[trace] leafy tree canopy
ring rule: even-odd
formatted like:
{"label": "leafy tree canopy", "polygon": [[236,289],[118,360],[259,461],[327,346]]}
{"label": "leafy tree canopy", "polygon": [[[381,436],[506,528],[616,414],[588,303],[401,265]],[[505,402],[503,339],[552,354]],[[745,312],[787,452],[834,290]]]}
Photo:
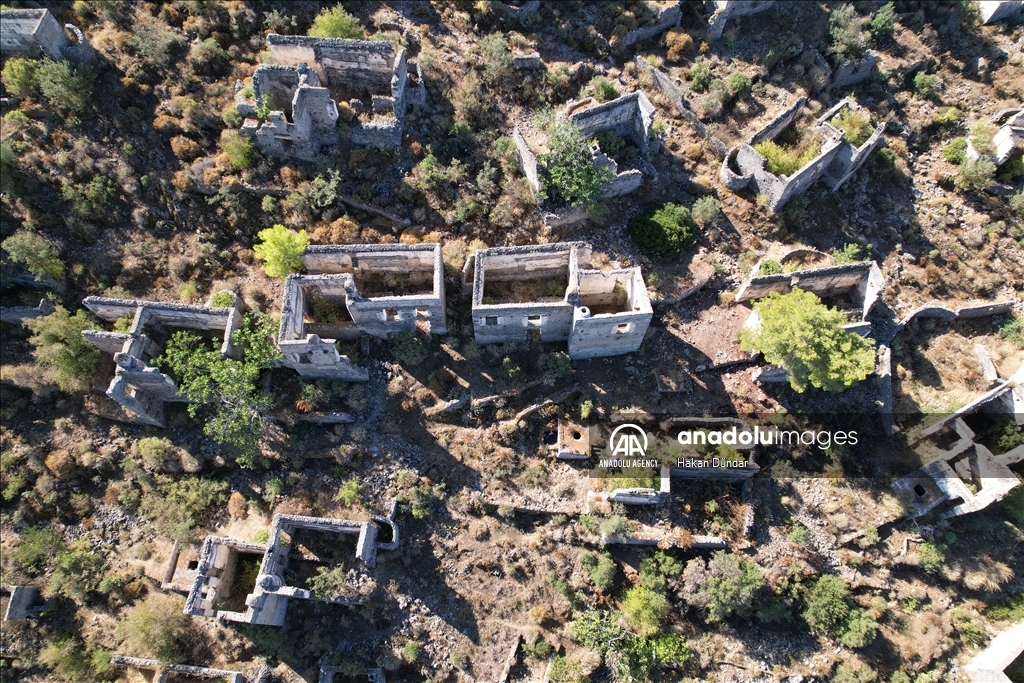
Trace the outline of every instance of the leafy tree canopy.
{"label": "leafy tree canopy", "polygon": [[63,390],[71,392],[87,390],[95,375],[100,355],[99,350],[81,336],[82,331],[97,328],[97,324],[86,311],[80,310],[71,316],[63,307],[58,306],[50,315],[25,322],[34,334],[30,338],[36,360],[43,369],[47,378]]}
{"label": "leafy tree canopy", "polygon": [[362,38],[364,32],[357,18],[346,11],[339,3],[332,8],[322,10],[315,19],[308,33],[309,36],[318,37],[328,37],[352,39]]}
{"label": "leafy tree canopy", "polygon": [[827,391],[840,391],[873,373],[875,360],[872,341],[843,329],[847,319],[840,311],[826,307],[814,293],[795,288],[787,294],[773,293],[756,304],[754,308],[760,315],[760,323],[755,329],[747,328],[741,332],[741,347],[746,350],[760,349],[768,363],[781,366],[789,373],[790,384],[796,392],[804,392],[809,384]]}
{"label": "leafy tree canopy", "polygon": [[264,272],[271,277],[285,277],[290,274],[301,270],[303,266],[301,256],[310,242],[310,238],[305,230],[293,231],[280,224],[276,224],[270,228],[264,229],[257,234],[262,243],[254,245],[255,255],[264,262]]}
{"label": "leafy tree canopy", "polygon": [[587,141],[582,138],[579,129],[575,124],[564,120],[557,122],[555,130],[548,142],[549,153],[540,155],[541,169],[541,189],[540,196],[552,199],[561,199],[573,206],[591,206],[600,198],[601,188],[614,177],[611,169],[604,167],[598,168],[593,162]]}

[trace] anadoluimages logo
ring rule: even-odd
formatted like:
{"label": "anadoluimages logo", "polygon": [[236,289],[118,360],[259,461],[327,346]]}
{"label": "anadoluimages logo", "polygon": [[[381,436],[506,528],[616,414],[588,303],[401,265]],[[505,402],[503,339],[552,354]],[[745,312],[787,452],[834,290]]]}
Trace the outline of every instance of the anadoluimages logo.
{"label": "anadoluimages logo", "polygon": [[610,456],[614,457],[629,458],[644,457],[648,446],[648,438],[645,430],[634,424],[627,423],[614,428],[609,438]]}

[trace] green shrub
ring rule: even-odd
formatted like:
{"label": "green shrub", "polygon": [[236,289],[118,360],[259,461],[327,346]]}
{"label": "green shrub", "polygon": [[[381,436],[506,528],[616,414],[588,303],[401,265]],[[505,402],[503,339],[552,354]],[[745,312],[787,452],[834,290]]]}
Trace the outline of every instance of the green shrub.
{"label": "green shrub", "polygon": [[787,536],[787,540],[796,545],[802,547],[807,546],[810,542],[810,537],[809,532],[805,526],[797,524],[790,532]]}
{"label": "green shrub", "polygon": [[238,112],[237,107],[234,103],[230,103],[223,111],[221,117],[224,124],[227,128],[232,129],[240,128],[244,121],[242,115]]}
{"label": "green shrub", "polygon": [[346,11],[340,3],[331,8],[324,9],[318,14],[307,34],[314,37],[358,39],[363,37],[364,32],[357,18]]}
{"label": "green shrub", "polygon": [[359,501],[362,491],[362,487],[355,478],[350,478],[342,483],[337,493],[334,498],[334,501],[340,503],[345,507],[351,507]]}
{"label": "green shrub", "polygon": [[59,534],[51,528],[41,527],[28,527],[21,535],[13,555],[16,562],[29,571],[38,572],[47,568],[65,549],[65,543]]}
{"label": "green shrub", "polygon": [[228,163],[233,170],[240,170],[250,168],[253,164],[255,160],[255,148],[249,139],[240,135],[236,131],[230,130],[225,130],[222,136],[221,148],[227,159]]}
{"label": "green shrub", "polygon": [[555,130],[548,142],[549,153],[540,155],[541,197],[563,200],[572,206],[592,206],[599,198],[603,187],[613,176],[611,169],[605,167],[599,168],[594,165],[587,141],[583,140],[578,127],[569,121],[561,120],[556,123]]}
{"label": "green shrub", "polygon": [[830,679],[830,683],[872,683],[877,680],[877,673],[869,666],[862,666],[856,667],[850,663],[843,662],[838,667]]}
{"label": "green shrub", "polygon": [[777,260],[771,259],[765,259],[761,261],[758,271],[758,275],[763,276],[779,274],[784,272],[782,265]]}
{"label": "green shrub", "polygon": [[957,191],[968,192],[982,190],[993,184],[995,177],[996,167],[993,162],[985,158],[980,158],[973,160],[968,160],[961,164],[959,172],[953,181]]}
{"label": "green shrub", "polygon": [[739,71],[734,71],[729,76],[727,82],[728,91],[731,96],[742,96],[750,92],[752,85],[751,79],[745,74]]}
{"label": "green shrub", "polygon": [[687,563],[682,579],[685,584],[684,593],[688,602],[703,609],[708,623],[717,623],[734,616],[749,620],[756,608],[756,600],[765,582],[759,567],[741,556],[718,550],[704,568],[704,559],[698,558]]}
{"label": "green shrub", "polygon": [[842,131],[845,135],[846,140],[854,147],[858,147],[868,139],[873,131],[870,113],[864,109],[855,109],[851,107],[846,107],[836,116],[830,122],[832,126]]}
{"label": "green shrub", "polygon": [[601,151],[607,155],[613,157],[617,156],[625,147],[626,141],[623,137],[613,130],[605,130],[596,134],[596,138]]}
{"label": "green shrub", "polygon": [[896,16],[895,10],[893,2],[889,2],[878,10],[870,22],[868,30],[874,41],[879,42],[886,40],[892,37],[895,28]]}
{"label": "green shrub", "polygon": [[406,330],[401,332],[395,336],[392,345],[392,352],[396,359],[404,365],[413,366],[418,365],[424,361],[430,353],[418,335],[411,331]]}
{"label": "green shrub", "polygon": [[602,76],[596,76],[589,82],[588,87],[598,101],[602,103],[610,101],[618,97],[619,94],[614,85]]}
{"label": "green shrub", "polygon": [[941,126],[949,125],[957,122],[963,118],[963,113],[955,107],[950,106],[943,108],[934,120],[934,124]]}
{"label": "green shrub", "polygon": [[124,640],[122,652],[130,656],[154,657],[163,662],[171,662],[180,659],[184,653],[185,640],[188,635],[189,617],[183,613],[182,606],[176,598],[159,594],[152,594],[144,601],[134,605],[117,625],[116,630],[117,635]]}
{"label": "green shrub", "polygon": [[92,549],[90,540],[85,536],[67,545],[66,551],[59,553],[51,566],[51,573],[47,588],[48,593],[60,595],[80,601],[84,601],[93,593],[97,591],[105,574],[103,557]]}
{"label": "green shrub", "polygon": [[53,242],[39,234],[26,229],[22,228],[3,241],[0,245],[9,255],[12,261],[24,265],[26,270],[40,280],[47,278],[58,280],[64,276],[64,265],[59,256],[59,249]]}
{"label": "green shrub", "polygon": [[690,87],[697,92],[706,92],[711,84],[713,77],[709,65],[703,57],[698,57],[695,61],[690,71]]}
{"label": "green shrub", "polygon": [[257,236],[262,242],[255,245],[253,249],[256,256],[264,262],[263,268],[265,273],[270,277],[283,277],[299,271],[304,267],[301,256],[309,244],[310,238],[305,230],[293,231],[280,224],[276,224],[271,227],[260,231]]}
{"label": "green shrub", "polygon": [[0,75],[0,79],[8,93],[19,98],[28,98],[33,96],[36,90],[36,70],[39,63],[35,60],[20,58],[14,58],[7,60]]}
{"label": "green shrub", "polygon": [[204,73],[208,74],[217,71],[227,65],[229,58],[228,54],[219,44],[216,39],[211,37],[192,46],[189,53],[189,60],[199,73]]}
{"label": "green shrub", "polygon": [[745,329],[741,332],[741,347],[746,350],[758,349],[763,353],[766,362],[781,366],[787,370],[791,387],[800,394],[810,385],[828,391],[840,391],[872,374],[875,366],[875,355],[872,341],[843,329],[847,319],[841,311],[828,308],[811,292],[796,288],[784,295],[775,292],[754,305],[761,318],[760,324],[755,330]]}
{"label": "green shrub", "polygon": [[967,141],[966,137],[956,137],[942,148],[942,154],[945,159],[950,162],[959,165],[963,163],[966,159]]}
{"label": "green shrub", "polygon": [[648,208],[645,212],[631,221],[626,231],[644,254],[653,259],[660,260],[674,258],[693,245],[696,239],[697,226],[687,207],[674,203],[666,203]]}
{"label": "green shrub", "polygon": [[191,539],[193,530],[201,523],[205,521],[212,510],[226,502],[228,483],[194,476],[173,477],[158,475],[154,480],[152,486],[143,495],[140,506],[142,514],[148,519],[152,521],[161,535],[184,544]]}
{"label": "green shrub", "polygon": [[824,575],[817,580],[809,592],[804,617],[812,629],[833,635],[840,633],[850,614],[850,592],[844,580],[840,577],[833,575]]}
{"label": "green shrub", "polygon": [[1015,317],[1004,323],[1000,328],[1000,332],[1001,336],[1018,348],[1024,350],[1024,319]]}
{"label": "green shrub", "polygon": [[935,544],[929,542],[925,542],[918,548],[918,557],[919,565],[928,573],[935,573],[939,571],[945,562],[945,555],[941,548]]}
{"label": "green shrub", "polygon": [[811,146],[801,154],[797,154],[796,150],[783,148],[772,140],[767,140],[755,145],[755,149],[766,158],[766,168],[771,174],[790,176],[802,168],[817,156],[819,148],[817,144]]}
{"label": "green shrub", "polygon": [[918,96],[926,99],[931,98],[938,94],[939,86],[939,79],[938,75],[928,74],[923,71],[919,71],[915,76],[913,80],[913,91]]}
{"label": "green shrub", "polygon": [[864,647],[873,642],[877,635],[878,625],[865,610],[853,609],[850,614],[839,636],[839,642],[847,647],[855,649]]}
{"label": "green shrub", "polygon": [[[985,610],[984,614],[988,619],[998,622],[1016,622],[1024,618],[1024,593],[1019,593],[1010,597],[1007,601],[990,604]],[[1018,493],[1022,490],[1018,488]]]}
{"label": "green shrub", "polygon": [[210,304],[212,307],[223,308],[228,308],[234,306],[234,296],[232,292],[228,290],[220,290],[211,295]]}
{"label": "green shrub", "polygon": [[1020,191],[1009,198],[1008,205],[1011,211],[1020,219],[1024,220],[1024,191]]}
{"label": "green shrub", "polygon": [[82,331],[100,328],[85,310],[78,310],[72,317],[62,306],[57,306],[51,315],[26,321],[26,325],[33,333],[29,340],[34,348],[33,353],[47,380],[68,392],[84,391],[90,386],[96,374],[96,368],[100,358],[100,351],[82,337]]}
{"label": "green shrub", "polygon": [[836,265],[853,263],[861,261],[864,257],[862,247],[856,243],[848,243],[840,249],[833,249],[831,254]]}
{"label": "green shrub", "polygon": [[622,602],[622,611],[626,622],[633,631],[641,637],[648,638],[658,634],[664,621],[668,617],[669,603],[664,594],[641,586],[628,589]]}
{"label": "green shrub", "polygon": [[45,60],[37,67],[36,80],[44,98],[53,109],[66,114],[77,114],[83,111],[91,99],[94,80],[94,71],[87,65],[77,65],[67,61],[56,62]]}
{"label": "green shrub", "polygon": [[547,378],[553,381],[571,376],[574,372],[573,361],[567,353],[560,351],[557,351],[540,355],[538,363],[538,370]]}
{"label": "green shrub", "polygon": [[695,201],[691,209],[691,215],[696,224],[702,228],[705,228],[717,222],[722,215],[721,204],[716,198],[709,196],[699,198]]}
{"label": "green shrub", "polygon": [[501,33],[494,33],[480,39],[480,48],[485,58],[484,77],[490,83],[495,83],[509,76],[513,70],[513,58],[509,50],[507,41]]}
{"label": "green shrub", "polygon": [[600,557],[588,552],[583,552],[580,556],[580,563],[590,576],[591,580],[598,589],[603,592],[607,592],[613,585],[618,571],[617,565],[612,557],[609,553],[602,553]]}
{"label": "green shrub", "polygon": [[133,445],[132,450],[133,454],[140,456],[147,465],[152,469],[162,469],[167,463],[170,458],[175,455],[174,447],[172,443],[169,439],[160,437],[146,437],[138,441]]}
{"label": "green shrub", "polygon": [[130,52],[140,57],[151,67],[162,68],[169,65],[172,55],[181,44],[178,37],[172,32],[163,30],[153,21],[136,24],[126,42],[126,46]]}
{"label": "green shrub", "polygon": [[112,653],[102,648],[86,648],[81,641],[74,637],[55,639],[44,647],[39,655],[39,661],[51,668],[56,675],[63,680],[73,683],[90,683],[111,680],[114,673],[110,665]]}

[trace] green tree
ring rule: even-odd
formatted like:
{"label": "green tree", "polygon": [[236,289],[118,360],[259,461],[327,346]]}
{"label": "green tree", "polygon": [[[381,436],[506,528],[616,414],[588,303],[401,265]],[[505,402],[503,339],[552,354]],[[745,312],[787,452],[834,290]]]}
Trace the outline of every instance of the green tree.
{"label": "green tree", "polygon": [[874,641],[877,634],[877,623],[865,610],[853,608],[839,636],[840,643],[851,648],[862,648]]}
{"label": "green tree", "polygon": [[840,391],[874,372],[875,359],[872,341],[843,329],[846,319],[842,312],[827,307],[811,292],[795,288],[787,294],[774,293],[754,305],[760,317],[760,324],[754,329],[747,328],[741,331],[741,347],[745,350],[759,349],[768,363],[781,366],[788,372],[791,388],[802,393],[810,385],[828,391]]}
{"label": "green tree", "polygon": [[222,357],[219,349],[191,331],[180,331],[173,334],[167,344],[164,354],[155,361],[170,372],[178,381],[179,393],[190,401],[188,412],[194,417],[207,401],[214,401],[214,415],[204,426],[205,433],[216,441],[236,448],[238,464],[246,469],[260,466],[263,462],[259,447],[266,416],[272,405],[272,398],[261,391],[259,383],[262,372],[270,367],[280,355],[273,342],[277,326],[268,315],[257,312],[246,314],[243,326],[232,335],[235,346],[243,350],[243,360]]}
{"label": "green tree", "polygon": [[152,521],[161,535],[181,543],[188,543],[191,539],[193,530],[208,517],[211,510],[226,503],[228,486],[226,482],[191,476],[179,477],[157,476],[142,498],[140,508],[143,515]]}
{"label": "green tree", "polygon": [[927,99],[933,97],[938,94],[940,84],[938,75],[932,74],[928,74],[923,71],[919,71],[915,76],[913,80],[913,90],[916,95],[922,98]]}
{"label": "green tree", "polygon": [[180,658],[183,652],[184,640],[187,634],[190,618],[183,613],[181,605],[177,599],[162,594],[152,594],[144,601],[134,605],[116,627],[118,637],[124,639],[123,651],[132,656],[155,657],[163,662],[173,661]]}
{"label": "green tree", "polygon": [[649,207],[645,212],[632,220],[627,228],[627,232],[643,253],[654,260],[666,260],[677,256],[694,244],[697,233],[697,226],[687,207],[673,203],[666,203]]}
{"label": "green tree", "polygon": [[23,58],[13,58],[6,61],[0,77],[7,92],[19,98],[28,98],[34,95],[36,87],[36,77],[37,61]]}
{"label": "green tree", "polygon": [[293,231],[280,224],[275,224],[270,228],[262,230],[257,234],[262,243],[254,245],[255,255],[264,262],[264,272],[271,277],[285,277],[290,274],[300,271],[303,267],[301,256],[311,241],[305,230]]}
{"label": "green tree", "polygon": [[83,111],[91,99],[94,80],[94,71],[88,65],[76,65],[69,61],[54,62],[45,59],[36,70],[36,80],[44,98],[50,106],[60,112],[68,114],[77,114]]}
{"label": "green tree", "polygon": [[579,128],[571,122],[560,120],[548,142],[549,153],[540,155],[541,169],[541,187],[540,196],[552,199],[561,199],[573,206],[592,206],[600,197],[602,187],[614,177],[610,168],[594,166],[588,143],[581,137]]}
{"label": "green tree", "polygon": [[314,20],[307,35],[315,37],[355,39],[362,38],[364,32],[357,18],[346,11],[340,3],[331,8],[322,10]]}
{"label": "green tree", "polygon": [[480,47],[485,57],[484,78],[491,83],[495,83],[510,75],[513,69],[513,59],[506,40],[501,33],[494,33],[480,39]]}
{"label": "green tree", "polygon": [[225,130],[222,135],[221,146],[230,167],[234,170],[241,170],[252,167],[255,157],[255,147],[249,139],[240,135],[234,130]]}
{"label": "green tree", "polygon": [[896,14],[893,2],[889,2],[881,8],[872,18],[869,25],[869,32],[872,38],[876,43],[891,38],[894,32],[896,19]]}
{"label": "green tree", "polygon": [[832,675],[831,683],[872,683],[877,680],[877,674],[870,666],[863,666],[857,667],[843,661]]}
{"label": "green tree", "polygon": [[580,563],[587,571],[594,585],[602,592],[606,592],[613,586],[618,570],[617,564],[609,553],[603,553],[599,556],[589,552],[585,552],[580,554]]}
{"label": "green tree", "polygon": [[84,537],[69,544],[64,551],[59,554],[51,565],[51,573],[47,590],[52,594],[61,595],[83,601],[98,589],[105,574],[104,561],[102,556],[92,549],[89,539]]}
{"label": "green tree", "polygon": [[27,271],[33,275],[38,281],[48,277],[57,280],[63,277],[65,268],[59,256],[59,249],[53,242],[39,234],[26,229],[20,229],[4,240],[0,245],[10,256],[13,261],[24,265]]}
{"label": "green tree", "polygon": [[961,164],[960,169],[954,180],[954,184],[957,190],[963,192],[982,190],[988,187],[995,181],[996,166],[991,160],[984,158],[979,158],[972,160],[968,160]]}
{"label": "green tree", "polygon": [[100,351],[82,337],[82,331],[98,328],[98,324],[84,310],[79,310],[72,316],[62,306],[57,306],[51,315],[26,321],[26,325],[33,333],[29,340],[34,348],[33,355],[43,370],[46,379],[65,391],[76,392],[88,389],[96,374],[96,367],[100,357]]}
{"label": "green tree", "polygon": [[684,585],[683,594],[688,602],[703,609],[708,623],[716,623],[735,615],[748,620],[753,613],[755,600],[764,584],[764,578],[758,566],[743,557],[723,551],[715,553],[706,566],[703,559],[697,558],[688,562],[681,580]]}
{"label": "green tree", "polygon": [[852,3],[844,3],[831,11],[829,18],[829,28],[832,41],[829,47],[829,51],[838,63],[859,56],[863,46],[860,27],[861,22]]}
{"label": "green tree", "polygon": [[850,592],[844,580],[840,577],[833,575],[824,575],[817,580],[808,595],[804,618],[813,630],[833,635],[840,634],[850,615]]}

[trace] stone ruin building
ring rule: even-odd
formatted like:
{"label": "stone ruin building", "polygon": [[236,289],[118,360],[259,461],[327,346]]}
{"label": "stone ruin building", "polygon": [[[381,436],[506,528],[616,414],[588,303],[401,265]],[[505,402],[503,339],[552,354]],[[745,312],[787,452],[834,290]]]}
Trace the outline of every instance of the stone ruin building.
{"label": "stone ruin building", "polygon": [[721,38],[728,20],[733,18],[755,14],[771,8],[775,0],[714,0],[714,2],[705,2],[713,6],[713,12],[708,20],[709,36],[714,39]]}
{"label": "stone ruin building", "polygon": [[994,638],[985,649],[976,656],[962,669],[964,673],[972,683],[1014,683],[1004,672],[1011,667],[1014,663],[1018,663],[1024,653],[1024,622],[1018,622]]}
{"label": "stone ruin building", "polygon": [[349,381],[367,381],[367,370],[355,366],[337,351],[334,341],[358,339],[363,334],[384,338],[397,332],[419,330],[433,334],[447,334],[443,264],[440,243],[372,245],[312,245],[301,255],[308,275],[292,275],[286,278],[278,345],[286,357],[283,364],[310,378],[331,378]]}
{"label": "stone ruin building", "polygon": [[[319,672],[318,683],[335,683],[336,679],[339,683],[343,680],[352,680],[353,676],[335,679],[336,674],[340,673],[344,674],[343,667],[321,664]],[[386,677],[383,669],[378,667],[366,668],[365,679],[368,683],[386,683]]]}
{"label": "stone ruin building", "polygon": [[[408,63],[405,48],[395,48],[388,42],[269,34],[266,39],[275,64],[259,66],[253,76],[251,92],[238,85],[236,106],[244,121],[240,134],[252,138],[263,151],[276,157],[314,161],[321,147],[338,143],[339,101],[350,107],[360,119],[351,129],[352,143],[383,148],[400,147],[407,105],[425,103],[425,89],[418,63]],[[263,107],[269,107],[269,119],[260,122],[257,112]]]}
{"label": "stone ruin building", "polygon": [[100,319],[111,323],[130,315],[132,320],[127,333],[86,330],[81,335],[103,352],[112,355],[115,367],[114,377],[105,393],[124,409],[131,421],[154,426],[165,426],[164,402],[187,400],[177,395],[177,386],[171,378],[148,364],[162,353],[164,345],[174,330],[192,330],[219,340],[221,354],[225,357],[233,355],[232,334],[242,325],[242,315],[237,307],[216,308],[208,306],[130,300],[91,296],[83,299],[83,305]]}
{"label": "stone ruin building", "polygon": [[[304,588],[288,585],[284,578],[291,560],[310,562],[309,551],[302,551],[299,546],[313,536],[349,537],[348,544],[354,543],[354,556],[367,568],[375,567],[378,550],[396,550],[399,543],[399,530],[394,521],[396,505],[392,500],[387,516],[371,515],[371,521],[354,521],[280,514],[275,514],[271,522],[268,544],[262,545],[225,537],[210,536],[205,539],[196,566],[187,568],[185,579],[192,578],[184,612],[194,616],[213,617],[235,622],[279,626],[284,622],[289,599],[315,599],[312,593]],[[259,569],[253,586],[235,586],[242,562],[253,561],[260,557]],[[360,593],[359,573],[353,568],[349,574],[354,577],[351,595],[337,596],[328,601],[337,604],[360,604],[367,597]],[[339,546],[338,539],[329,541],[331,548]]]}
{"label": "stone ruin building", "polygon": [[591,257],[591,245],[581,242],[483,249],[468,258],[463,270],[464,281],[473,285],[472,311],[475,339],[480,344],[535,340],[544,342],[567,341],[569,355],[575,359],[617,355],[635,352],[641,344],[653,315],[646,287],[639,267],[603,271],[586,269]]}
{"label": "stone ruin building", "polygon": [[[583,139],[592,141],[590,152],[596,166],[610,168],[614,176],[602,189],[602,198],[610,198],[632,193],[642,185],[645,172],[653,177],[657,173],[648,158],[651,148],[651,138],[655,112],[654,107],[642,92],[635,92],[601,104],[591,97],[568,105],[558,116],[578,126]],[[612,131],[636,145],[640,153],[639,164],[642,169],[631,169],[620,172],[616,161],[602,152],[594,137],[604,131]],[[535,195],[541,189],[539,161],[535,152],[517,126],[512,135],[521,169]],[[583,208],[553,210],[542,205],[541,212],[546,224],[552,227],[576,222],[586,217]]]}
{"label": "stone ruin building", "polygon": [[0,52],[4,57],[19,55],[35,58],[46,57],[54,61],[68,60],[80,63],[91,62],[95,57],[95,51],[87,41],[79,28],[71,24],[66,24],[62,27],[48,9],[10,9],[0,11]]}
{"label": "stone ruin building", "polygon": [[766,209],[774,213],[795,196],[803,193],[819,180],[823,180],[830,191],[835,192],[858,171],[874,149],[883,143],[882,134],[886,124],[878,124],[871,135],[857,148],[846,139],[845,133],[829,123],[846,108],[863,109],[850,98],[844,99],[817,118],[812,133],[819,137],[821,143],[817,156],[791,176],[777,176],[767,170],[765,157],[753,147],[762,142],[776,139],[791,126],[806,104],[806,97],[800,97],[797,101],[742,144],[730,150],[723,161],[720,171],[720,180],[727,187],[736,192],[747,188],[767,198]]}
{"label": "stone ruin building", "polygon": [[247,683],[247,679],[243,672],[171,663],[164,663],[156,660],[124,656],[116,653],[111,659],[111,664],[116,667],[124,669],[132,669],[149,674],[145,677],[153,683],[169,683],[180,680],[210,680],[216,683]]}

